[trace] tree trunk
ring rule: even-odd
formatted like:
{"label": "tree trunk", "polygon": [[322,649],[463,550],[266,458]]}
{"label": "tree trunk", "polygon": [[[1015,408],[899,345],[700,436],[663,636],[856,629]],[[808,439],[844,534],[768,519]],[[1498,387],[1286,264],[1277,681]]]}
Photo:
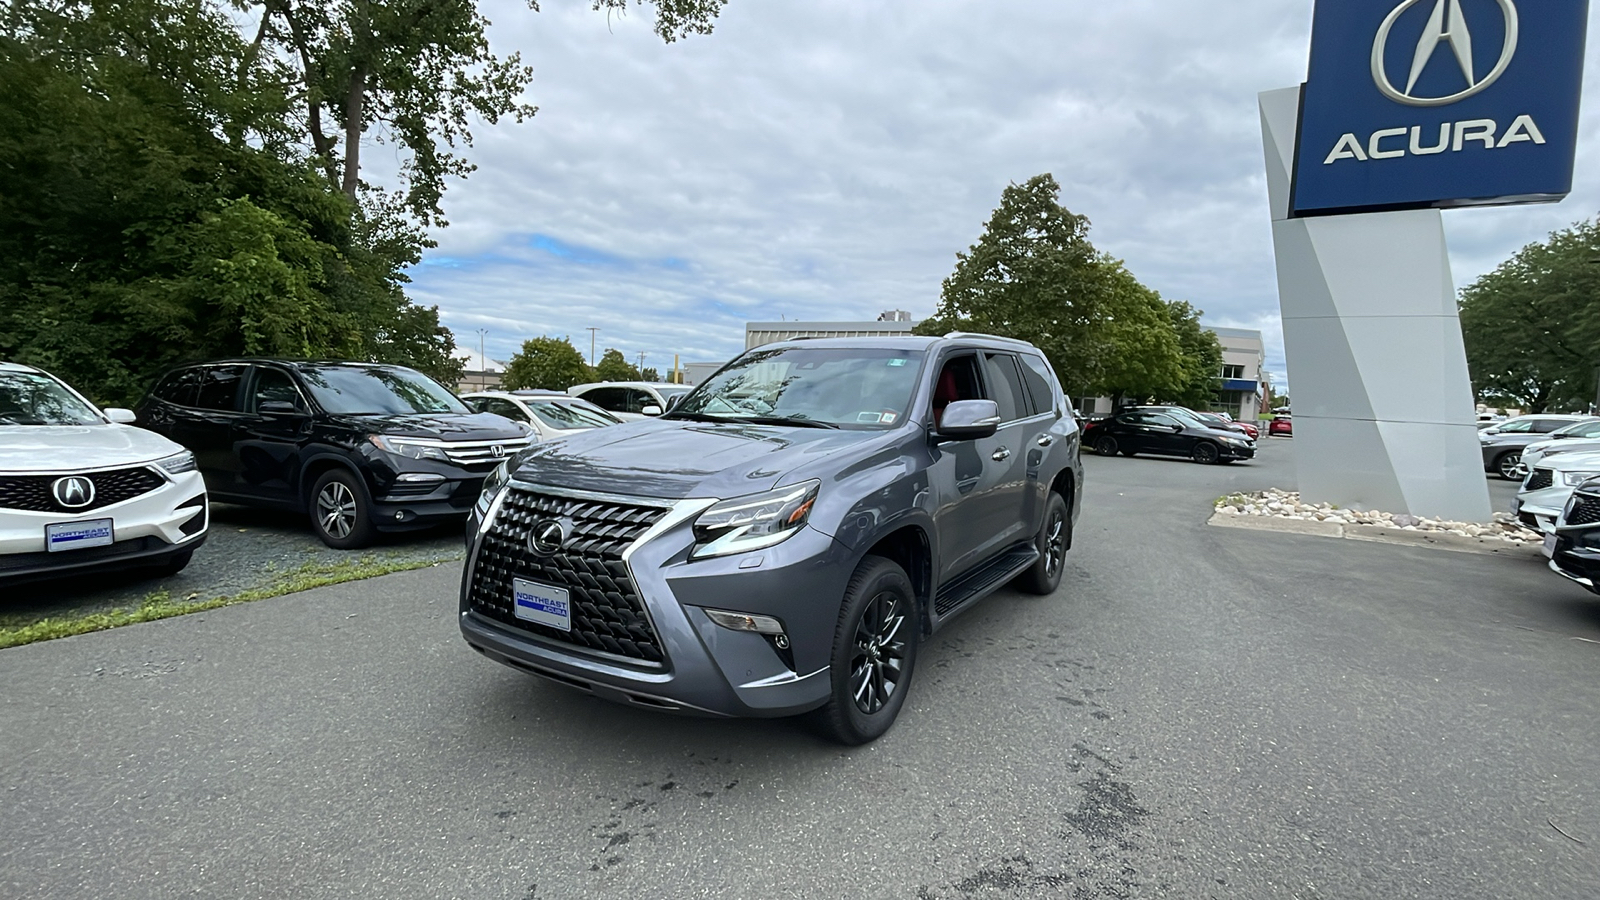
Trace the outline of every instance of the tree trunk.
{"label": "tree trunk", "polygon": [[362,133],[362,118],[364,101],[366,70],[364,66],[358,66],[353,70],[344,106],[345,131],[344,165],[342,191],[354,202],[359,188],[359,145]]}

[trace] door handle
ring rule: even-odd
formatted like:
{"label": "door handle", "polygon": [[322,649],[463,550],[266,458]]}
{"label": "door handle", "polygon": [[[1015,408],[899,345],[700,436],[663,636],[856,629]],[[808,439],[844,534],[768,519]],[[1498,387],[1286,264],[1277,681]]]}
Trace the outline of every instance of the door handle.
{"label": "door handle", "polygon": [[1048,446],[1052,444],[1054,439],[1052,435],[1046,434],[1038,436],[1037,443],[1040,446]]}
{"label": "door handle", "polygon": [[1002,461],[1008,458],[1012,454],[1009,448],[1002,447],[993,452],[991,458],[996,461]]}

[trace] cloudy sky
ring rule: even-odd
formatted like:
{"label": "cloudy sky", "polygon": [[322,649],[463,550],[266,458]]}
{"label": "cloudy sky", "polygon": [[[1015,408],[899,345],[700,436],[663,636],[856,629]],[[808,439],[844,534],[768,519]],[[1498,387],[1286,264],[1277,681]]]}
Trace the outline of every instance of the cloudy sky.
{"label": "cloudy sky", "polygon": [[[477,127],[474,176],[450,187],[439,244],[414,271],[413,298],[437,306],[462,347],[476,350],[481,327],[489,356],[505,360],[527,336],[569,336],[587,355],[590,335],[649,365],[724,360],[741,351],[746,320],[867,320],[892,307],[928,316],[959,251],[974,243],[1005,185],[1048,171],[1062,184],[1062,204],[1092,220],[1091,240],[1168,298],[1188,300],[1205,310],[1208,324],[1262,329],[1268,343],[1268,370],[1285,378],[1255,94],[1304,80],[1312,0],[1235,0],[1207,5],[1161,0],[1020,2],[987,0],[731,0],[712,35],[665,45],[653,34],[647,8],[622,18],[591,12],[586,0],[546,0],[535,14],[519,0],[485,0],[496,53],[519,52],[536,73],[527,98],[541,109],[531,121]],[[1516,249],[1600,207],[1599,136],[1591,114],[1584,119],[1575,192],[1560,205],[1447,212],[1445,217],[1458,287],[1492,268]],[[1590,66],[1587,94],[1600,88]]]}

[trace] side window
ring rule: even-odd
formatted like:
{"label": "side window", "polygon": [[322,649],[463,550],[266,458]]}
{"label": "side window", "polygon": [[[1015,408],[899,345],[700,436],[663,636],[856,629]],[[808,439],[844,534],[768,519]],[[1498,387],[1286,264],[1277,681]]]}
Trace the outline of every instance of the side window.
{"label": "side window", "polygon": [[629,412],[627,407],[628,393],[625,389],[605,387],[593,389],[581,395],[585,399],[609,411],[616,412]]}
{"label": "side window", "polygon": [[488,398],[485,402],[484,411],[502,416],[515,421],[528,422],[528,416],[515,403],[499,398]]}
{"label": "side window", "polygon": [[1154,426],[1171,428],[1175,426],[1182,427],[1180,422],[1176,418],[1162,414],[1151,414],[1146,416],[1147,423]]}
{"label": "side window", "polygon": [[661,406],[660,402],[647,391],[636,389],[628,389],[628,412],[642,414],[645,406],[652,405]]}
{"label": "side window", "polygon": [[200,369],[184,369],[172,373],[165,377],[153,392],[155,396],[164,401],[181,406],[194,406],[200,377]]}
{"label": "side window", "polygon": [[286,372],[274,368],[258,367],[249,410],[254,413],[262,404],[268,402],[283,402],[293,404],[298,409],[305,410],[305,404],[291,378]]}
{"label": "side window", "polygon": [[1536,433],[1548,433],[1570,424],[1570,421],[1550,419],[1538,419],[1533,421],[1532,431]]}
{"label": "side window", "polygon": [[934,387],[932,402],[933,425],[938,426],[944,410],[951,402],[984,398],[978,372],[978,359],[975,353],[948,358],[943,364]]}
{"label": "side window", "polygon": [[1055,405],[1055,393],[1052,386],[1056,381],[1047,361],[1042,358],[1029,355],[1021,355],[1022,373],[1030,398],[1030,409],[1034,415],[1052,412]]}
{"label": "side window", "polygon": [[195,405],[203,409],[225,411],[235,411],[239,384],[244,367],[236,365],[206,367],[200,370],[200,381],[198,397]]}
{"label": "side window", "polygon": [[984,357],[988,388],[992,399],[996,402],[1002,422],[1010,422],[1025,417],[1025,396],[1015,360],[1011,354],[1001,353],[985,353]]}
{"label": "side window", "polygon": [[1532,427],[1532,420],[1524,419],[1507,423],[1498,430],[1502,433],[1525,433],[1531,431]]}
{"label": "side window", "polygon": [[489,398],[483,398],[462,398],[463,403],[467,405],[472,411],[479,413],[488,412]]}

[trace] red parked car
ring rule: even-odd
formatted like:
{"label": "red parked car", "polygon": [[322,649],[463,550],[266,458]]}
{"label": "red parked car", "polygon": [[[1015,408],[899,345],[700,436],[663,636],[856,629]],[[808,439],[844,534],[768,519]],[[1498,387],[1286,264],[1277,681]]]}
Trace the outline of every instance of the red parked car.
{"label": "red parked car", "polygon": [[1277,435],[1292,436],[1292,424],[1290,416],[1278,415],[1271,420],[1268,425],[1268,431],[1269,435]]}

